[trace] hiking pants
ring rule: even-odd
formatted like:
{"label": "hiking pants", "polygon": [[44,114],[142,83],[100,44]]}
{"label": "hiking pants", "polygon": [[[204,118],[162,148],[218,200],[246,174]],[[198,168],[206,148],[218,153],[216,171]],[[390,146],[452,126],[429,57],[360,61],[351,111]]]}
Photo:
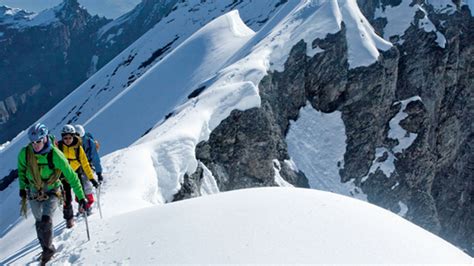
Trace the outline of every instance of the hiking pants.
{"label": "hiking pants", "polygon": [[85,195],[89,194],[93,194],[93,186],[86,175],[85,176],[84,174],[80,176],[81,180],[82,187]]}
{"label": "hiking pants", "polygon": [[43,216],[45,216],[52,217],[55,210],[56,210],[58,202],[58,198],[55,196],[50,195],[48,199],[44,201],[30,200],[29,201],[30,205],[33,215],[35,218],[36,222],[40,222],[41,221]]}
{"label": "hiking pants", "polygon": [[[86,209],[92,208],[91,207],[92,205],[95,201],[93,194],[93,186],[86,175],[82,173],[81,177],[81,181],[82,187],[88,203],[87,202]],[[76,196],[76,201],[78,201],[77,197]]]}

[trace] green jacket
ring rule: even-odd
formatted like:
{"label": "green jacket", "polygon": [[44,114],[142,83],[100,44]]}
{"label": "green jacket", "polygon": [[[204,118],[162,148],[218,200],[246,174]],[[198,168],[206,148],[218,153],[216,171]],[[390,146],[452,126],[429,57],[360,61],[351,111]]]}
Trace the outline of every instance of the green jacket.
{"label": "green jacket", "polygon": [[[76,173],[71,167],[63,154],[57,147],[53,146],[51,152],[53,153],[52,160],[55,168],[60,170],[60,171],[72,188],[75,194],[79,200],[85,198],[83,190],[79,179]],[[32,149],[31,144],[22,148],[18,156],[18,165],[19,187],[21,189],[28,189],[34,192],[37,190],[34,184],[34,179],[29,165],[27,165],[26,158],[26,148]],[[54,172],[48,165],[47,154],[34,154],[37,160],[40,176],[44,184],[47,184]],[[48,184],[45,192],[60,187],[61,182],[58,178],[53,184]]]}

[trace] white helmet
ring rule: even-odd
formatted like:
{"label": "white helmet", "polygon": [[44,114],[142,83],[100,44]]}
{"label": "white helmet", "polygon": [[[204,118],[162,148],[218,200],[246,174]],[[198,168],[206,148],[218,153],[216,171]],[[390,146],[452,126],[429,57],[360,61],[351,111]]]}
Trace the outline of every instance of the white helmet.
{"label": "white helmet", "polygon": [[76,132],[75,128],[71,125],[69,124],[65,124],[67,125],[64,125],[61,131],[61,134],[70,134],[74,135]]}
{"label": "white helmet", "polygon": [[73,126],[75,127],[76,134],[77,134],[82,138],[85,134],[85,130],[83,126],[78,124],[78,125]]}

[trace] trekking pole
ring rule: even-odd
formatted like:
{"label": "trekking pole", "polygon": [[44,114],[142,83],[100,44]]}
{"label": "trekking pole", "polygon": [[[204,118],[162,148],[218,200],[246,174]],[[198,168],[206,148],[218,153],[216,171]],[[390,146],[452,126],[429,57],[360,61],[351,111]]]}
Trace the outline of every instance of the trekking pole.
{"label": "trekking pole", "polygon": [[90,235],[88,221],[87,215],[85,209],[83,213],[83,214],[85,221],[86,225],[86,229],[87,233],[88,241],[90,241]]}
{"label": "trekking pole", "polygon": [[100,184],[96,190],[97,198],[97,202],[99,210],[100,218],[103,219],[101,208],[100,199],[100,190],[101,186]]}
{"label": "trekking pole", "polygon": [[[85,207],[83,209],[83,214],[86,225],[86,229],[87,233],[88,241],[90,241],[90,237],[89,228],[87,214]],[[82,188],[84,188],[84,185],[82,181],[82,178],[79,179],[81,184]]]}

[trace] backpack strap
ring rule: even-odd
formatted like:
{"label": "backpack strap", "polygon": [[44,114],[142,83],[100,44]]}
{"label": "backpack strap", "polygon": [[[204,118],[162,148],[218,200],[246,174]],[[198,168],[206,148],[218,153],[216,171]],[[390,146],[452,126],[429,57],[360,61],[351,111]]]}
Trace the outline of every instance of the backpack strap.
{"label": "backpack strap", "polygon": [[84,142],[85,144],[87,141],[88,145],[86,145],[85,150],[86,155],[89,157],[91,153],[92,146],[91,141],[90,139],[85,139]]}
{"label": "backpack strap", "polygon": [[50,176],[47,184],[50,185],[54,184],[56,181],[60,179],[62,173],[60,169],[55,168],[53,158],[53,150],[52,150],[47,154],[48,166],[53,172]]}
{"label": "backpack strap", "polygon": [[48,167],[52,170],[56,169],[55,168],[53,160],[53,154],[52,149],[47,155]]}

